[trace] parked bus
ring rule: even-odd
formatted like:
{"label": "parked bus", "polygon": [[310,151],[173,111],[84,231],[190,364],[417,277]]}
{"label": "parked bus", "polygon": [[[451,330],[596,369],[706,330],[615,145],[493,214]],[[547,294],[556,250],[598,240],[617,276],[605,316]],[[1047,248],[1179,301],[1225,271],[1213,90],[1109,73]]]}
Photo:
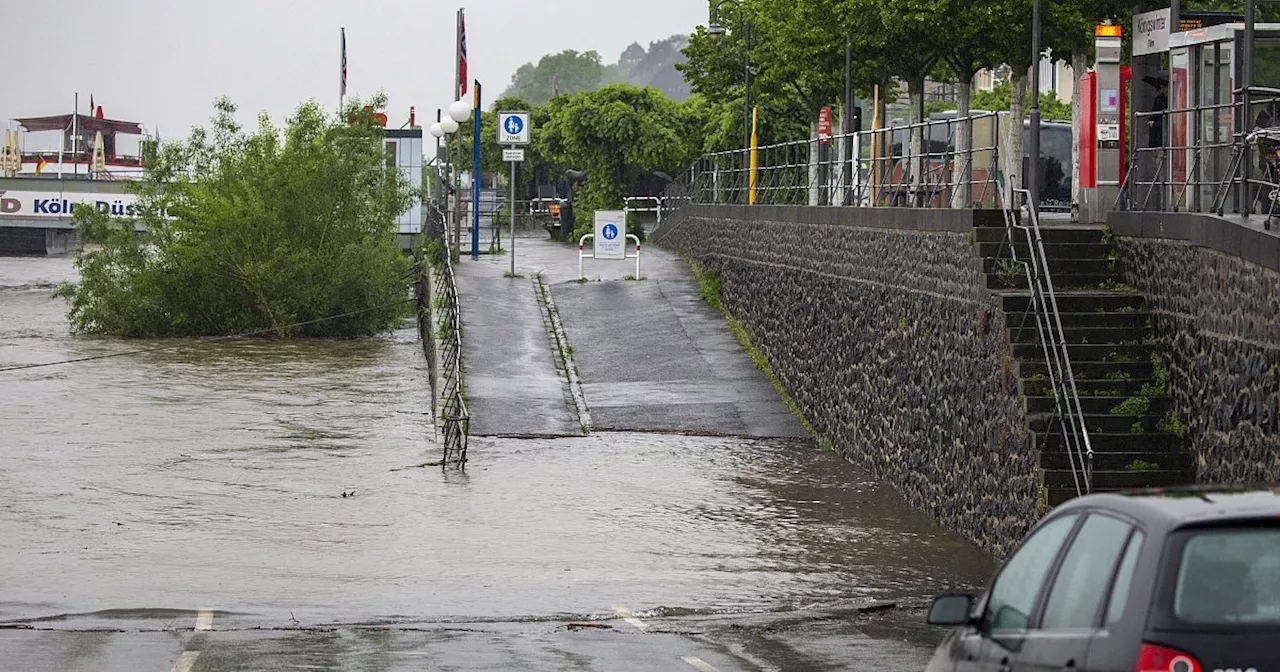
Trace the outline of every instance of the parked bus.
{"label": "parked bus", "polygon": [[[970,203],[976,207],[996,207],[998,203],[994,184],[1001,182],[1008,171],[1004,163],[1009,154],[1010,138],[1005,131],[1009,114],[974,111],[972,151],[968,173],[971,184]],[[949,203],[954,185],[954,162],[965,158],[955,156],[955,136],[959,128],[954,111],[931,114],[923,147],[925,169],[918,196],[930,207],[944,207]],[[1041,146],[1040,199],[1042,211],[1069,211],[1074,191],[1071,174],[1072,132],[1070,122],[1041,121]],[[869,163],[868,167],[878,183],[877,204],[907,205],[912,198],[908,160],[910,131],[906,123],[895,119],[891,124],[891,146],[887,153],[888,158]],[[1027,119],[1023,125],[1023,151],[1021,171],[1025,176],[1030,160],[1029,149],[1030,123]],[[992,153],[994,147],[1000,148],[1000,159]],[[870,183],[872,175],[868,175],[864,183]]]}

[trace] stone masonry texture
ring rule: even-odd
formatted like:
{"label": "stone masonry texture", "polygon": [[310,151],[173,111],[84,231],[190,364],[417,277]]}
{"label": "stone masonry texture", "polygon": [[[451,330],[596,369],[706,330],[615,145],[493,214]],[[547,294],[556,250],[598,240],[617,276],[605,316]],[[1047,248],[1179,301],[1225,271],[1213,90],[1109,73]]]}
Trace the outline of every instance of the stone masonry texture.
{"label": "stone masonry texture", "polygon": [[1197,463],[1197,481],[1204,483],[1272,483],[1280,481],[1280,438],[1277,434],[1280,400],[1280,274],[1241,258],[1181,240],[1115,237],[1128,282],[1147,295],[1155,317],[1155,327],[1165,346],[1170,389],[1182,421],[1187,425],[1186,441]]}
{"label": "stone masonry texture", "polygon": [[813,425],[817,440],[838,450],[853,463],[892,483],[911,504],[1002,558],[1035,520],[1039,477],[1038,456],[1032,452],[999,301],[986,289],[976,249],[962,226],[913,230],[900,224],[825,215],[821,208],[809,208],[813,215],[791,213],[785,221],[743,218],[741,209],[693,206],[658,236],[659,243],[697,261],[720,276],[724,304],[742,323]]}

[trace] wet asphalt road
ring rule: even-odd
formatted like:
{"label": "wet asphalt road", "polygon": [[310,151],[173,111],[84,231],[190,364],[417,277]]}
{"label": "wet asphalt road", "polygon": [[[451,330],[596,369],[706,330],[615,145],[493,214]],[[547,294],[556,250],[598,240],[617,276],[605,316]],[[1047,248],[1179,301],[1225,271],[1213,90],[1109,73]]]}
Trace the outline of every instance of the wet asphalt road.
{"label": "wet asphalt road", "polygon": [[[992,567],[985,554],[906,507],[896,494],[803,440],[605,432],[559,439],[474,437],[465,475],[416,466],[437,458],[425,366],[412,329],[355,342],[225,343],[0,375],[0,670],[106,670],[687,669],[921,669],[938,634],[920,626],[918,610],[935,591],[982,583]],[[68,259],[0,259],[0,367],[135,349],[154,344],[78,338],[67,335],[62,304],[49,299],[52,284],[72,275]],[[562,387],[544,378],[541,390],[574,420]],[[572,336],[572,298],[561,301],[554,268],[546,273]],[[753,399],[755,384],[743,378],[736,385],[730,404]],[[576,344],[584,377],[598,365]],[[900,607],[871,615],[857,610],[888,602]],[[728,353],[722,342],[709,337],[697,342]],[[586,381],[587,399],[607,397]],[[529,277],[509,281],[533,292]],[[553,355],[539,363],[556,373]]]}

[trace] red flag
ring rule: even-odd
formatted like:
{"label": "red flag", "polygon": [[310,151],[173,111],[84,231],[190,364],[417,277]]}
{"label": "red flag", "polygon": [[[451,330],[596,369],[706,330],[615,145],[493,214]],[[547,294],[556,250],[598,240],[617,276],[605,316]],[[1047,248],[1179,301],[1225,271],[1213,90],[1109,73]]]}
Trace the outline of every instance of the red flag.
{"label": "red flag", "polygon": [[463,99],[468,91],[467,49],[465,25],[465,15],[459,11],[458,28],[459,29],[457,62],[458,68],[458,81],[460,86],[459,99]]}

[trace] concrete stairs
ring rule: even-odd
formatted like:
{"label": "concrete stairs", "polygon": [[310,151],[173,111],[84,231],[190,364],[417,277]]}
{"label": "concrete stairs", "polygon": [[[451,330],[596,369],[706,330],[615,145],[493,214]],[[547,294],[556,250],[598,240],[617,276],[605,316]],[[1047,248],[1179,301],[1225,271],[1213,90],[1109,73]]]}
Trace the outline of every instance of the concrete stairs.
{"label": "concrete stairs", "polygon": [[[1182,426],[1167,390],[1166,376],[1143,295],[1125,286],[1107,231],[1098,227],[1045,226],[1041,230],[1079,396],[1094,453],[1092,491],[1101,492],[1192,483],[1196,469],[1181,440]],[[1024,270],[1012,262],[1004,227],[975,228],[975,241],[988,287],[1002,299],[1023,403],[1043,471],[1045,505],[1053,506],[1077,495],[1069,457],[1063,446],[1056,404],[1034,315],[1029,312],[1030,298]],[[1026,243],[1014,244],[1019,259],[1029,259]]]}

